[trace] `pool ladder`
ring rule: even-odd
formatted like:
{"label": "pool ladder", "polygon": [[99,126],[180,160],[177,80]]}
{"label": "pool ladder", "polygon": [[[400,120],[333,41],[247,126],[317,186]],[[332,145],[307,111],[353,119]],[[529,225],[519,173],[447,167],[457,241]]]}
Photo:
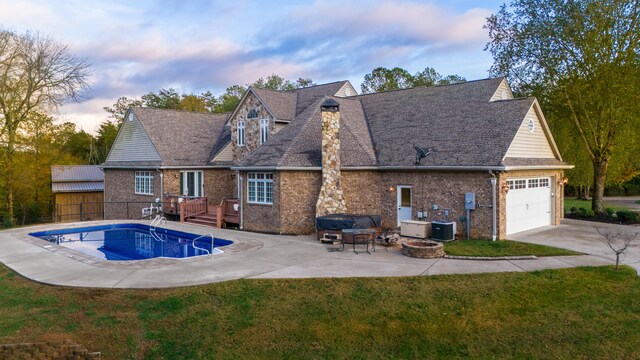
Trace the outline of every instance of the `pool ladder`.
{"label": "pool ladder", "polygon": [[166,238],[157,234],[156,229],[158,225],[162,224],[166,225],[167,221],[166,218],[160,215],[156,215],[156,216],[152,221],[150,225],[150,233],[155,240],[162,241],[162,242],[166,241]]}
{"label": "pool ladder", "polygon": [[[203,235],[193,239],[192,242],[192,248],[200,250],[206,252],[208,257],[212,257],[213,252],[217,251],[222,252],[218,249],[214,248],[214,236],[210,233]],[[199,247],[195,245],[195,241],[202,238],[206,238],[204,237],[210,237],[211,239],[211,247],[212,251],[207,250],[209,249]]]}

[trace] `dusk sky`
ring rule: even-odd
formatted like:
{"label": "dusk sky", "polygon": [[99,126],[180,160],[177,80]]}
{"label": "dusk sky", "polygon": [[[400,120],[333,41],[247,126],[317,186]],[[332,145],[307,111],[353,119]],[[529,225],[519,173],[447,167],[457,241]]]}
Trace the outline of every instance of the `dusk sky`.
{"label": "dusk sky", "polygon": [[443,75],[458,74],[470,80],[487,77],[492,61],[490,55],[483,50],[488,38],[487,31],[482,28],[486,17],[498,11],[503,1],[436,0],[432,1],[264,1],[160,1],[0,0],[0,27],[23,32],[27,30],[38,31],[68,45],[74,54],[87,59],[92,66],[92,89],[84,102],[62,106],[58,119],[72,122],[92,133],[108,115],[102,108],[113,104],[118,97],[125,96],[133,98],[165,88],[174,88],[180,92],[199,92],[210,89],[217,96],[232,84],[246,84],[275,73],[292,81],[300,77],[311,78],[318,83],[349,79],[358,91],[365,75],[378,66],[405,68],[412,73],[431,66]]}

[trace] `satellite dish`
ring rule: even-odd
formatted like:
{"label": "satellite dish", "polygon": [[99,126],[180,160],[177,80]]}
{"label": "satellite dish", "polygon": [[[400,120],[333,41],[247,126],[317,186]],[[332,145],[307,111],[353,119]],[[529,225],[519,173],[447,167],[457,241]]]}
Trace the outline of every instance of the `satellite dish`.
{"label": "satellite dish", "polygon": [[422,158],[424,158],[434,152],[434,149],[430,147],[426,149],[424,149],[415,145],[414,144],[414,148],[416,151],[416,156],[415,163],[416,165],[420,164]]}

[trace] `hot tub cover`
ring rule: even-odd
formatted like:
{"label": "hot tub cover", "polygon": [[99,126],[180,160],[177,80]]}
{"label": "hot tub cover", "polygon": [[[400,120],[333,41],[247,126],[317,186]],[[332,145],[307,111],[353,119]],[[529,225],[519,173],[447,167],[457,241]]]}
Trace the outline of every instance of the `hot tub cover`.
{"label": "hot tub cover", "polygon": [[316,230],[332,230],[355,229],[365,229],[377,227],[381,227],[381,217],[378,215],[363,215],[341,214],[332,214],[316,218]]}

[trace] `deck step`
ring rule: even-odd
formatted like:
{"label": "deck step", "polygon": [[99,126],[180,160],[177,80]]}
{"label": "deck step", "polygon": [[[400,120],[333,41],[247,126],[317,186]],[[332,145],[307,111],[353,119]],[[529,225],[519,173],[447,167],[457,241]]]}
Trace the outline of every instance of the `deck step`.
{"label": "deck step", "polygon": [[192,218],[190,218],[186,220],[186,222],[196,224],[204,225],[213,227],[217,227],[217,222],[204,219]]}

